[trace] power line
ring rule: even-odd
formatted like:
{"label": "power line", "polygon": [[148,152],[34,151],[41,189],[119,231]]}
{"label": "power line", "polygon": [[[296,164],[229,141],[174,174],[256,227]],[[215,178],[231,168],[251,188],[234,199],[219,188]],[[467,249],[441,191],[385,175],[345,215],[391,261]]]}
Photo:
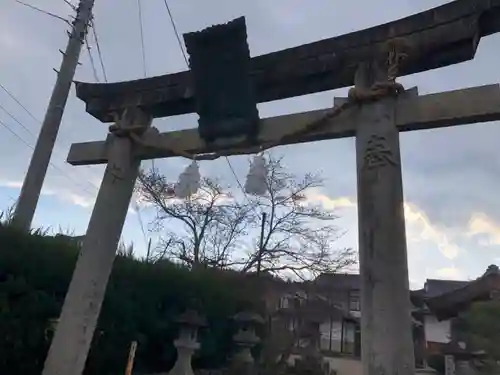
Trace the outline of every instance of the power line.
{"label": "power line", "polygon": [[17,103],[29,116],[37,122],[41,123],[41,121],[34,116],[32,112],[27,109],[4,85],[3,86],[0,82],[0,89],[1,87],[3,91],[7,93],[7,95]]}
{"label": "power line", "polygon": [[100,46],[97,32],[94,19],[92,19],[91,24],[92,31],[98,54],[98,58],[99,58],[102,71],[105,83],[106,82],[108,82],[106,71]]}
{"label": "power line", "polygon": [[32,222],[54,148],[57,134],[59,130],[71,87],[74,80],[75,71],[79,63],[83,40],[91,17],[91,11],[95,0],[82,0],[79,5],[74,20],[70,26],[71,30],[68,34],[68,39],[57,76],[50,98],[38,138],[22,186],[14,217],[14,224],[21,229],[28,230]]}
{"label": "power line", "polygon": [[[41,121],[14,95],[2,84],[0,82],[0,88],[13,100],[29,115],[32,119],[41,124]],[[11,118],[24,129],[32,136],[37,140],[37,136],[26,126],[17,118],[2,105],[0,103],[0,108]],[[6,129],[23,143],[32,149],[35,148],[22,138],[3,122],[2,124]],[[81,187],[81,185],[68,176],[66,172],[65,172],[50,161],[49,165],[58,170],[78,186]],[[85,180],[89,185],[98,190],[98,189],[91,181]],[[60,154],[58,150],[54,150],[58,154]]]}
{"label": "power line", "polygon": [[[144,33],[143,20],[142,11],[141,0],[137,0],[138,17],[139,21],[140,35],[141,45],[142,59],[143,75],[146,79],[147,75],[147,68],[146,53],[145,48]],[[155,168],[155,162],[153,158],[151,161],[152,168]]]}
{"label": "power line", "polygon": [[[27,107],[22,104],[5,86],[0,83],[0,88],[9,95],[9,97],[15,101],[29,116],[37,122],[41,124],[41,122],[38,118],[34,116],[32,112],[27,109]],[[17,118],[2,105],[0,103],[0,109],[2,109],[5,113],[25,130],[32,136],[37,140],[37,136],[26,126]],[[64,156],[56,149],[53,151],[64,159]],[[98,189],[94,184],[89,181],[87,181],[93,188]],[[28,146],[33,149],[33,146],[29,145]],[[23,143],[27,143],[24,141],[23,139]],[[85,166],[88,168],[90,166]]]}
{"label": "power line", "polygon": [[142,53],[143,73],[144,77],[148,76],[147,75],[146,56],[145,50],[144,35],[143,25],[142,12],[141,0],[137,0],[138,10],[138,14],[140,30],[141,48]]}
{"label": "power line", "polygon": [[[97,49],[98,55],[100,62],[105,82],[108,82],[107,78],[106,71],[99,42],[98,35],[96,29],[96,25],[95,20],[96,19],[92,18],[91,23],[94,39]],[[137,201],[132,198],[132,203],[136,211],[141,231],[145,242],[146,248],[148,247],[148,241],[139,205]],[[140,13],[141,25],[141,40],[142,38],[142,16]],[[145,60],[144,48],[143,50],[143,57]],[[139,6],[140,8],[140,0],[138,0]],[[89,54],[91,55],[90,47],[89,49]],[[93,61],[93,58],[90,59]],[[98,78],[95,79],[98,81]]]}
{"label": "power line", "polygon": [[33,149],[33,146],[31,145],[15,132],[4,122],[1,119],[0,121],[0,125],[1,125],[14,136],[20,141],[30,148]]}
{"label": "power line", "polygon": [[232,173],[235,178],[238,185],[240,189],[243,193],[246,200],[250,201],[246,192],[239,180],[237,175],[234,169],[227,156],[225,158]]}
{"label": "power line", "polygon": [[[84,191],[91,195],[94,195],[94,193],[90,191],[71,178],[67,173],[56,165],[55,165],[51,162],[49,162],[50,167],[51,166],[62,174],[62,176],[66,178],[73,183],[78,187],[82,188]],[[9,127],[6,123],[1,120],[0,121],[0,125],[2,126],[21,142],[28,147],[33,150],[35,147],[30,144],[18,134]]]}
{"label": "power line", "polygon": [[19,0],[13,0],[17,3],[36,11],[41,13],[52,17],[63,21],[69,24],[69,21],[66,19],[53,13],[46,11],[40,8],[36,7],[32,5]]}
{"label": "power line", "polygon": [[163,0],[168,13],[170,20],[172,26],[180,49],[182,53],[183,57],[188,68],[189,68],[189,63],[186,52],[185,52],[183,44],[180,38],[180,34],[177,29],[175,21],[169,5],[167,0]]}
{"label": "power line", "polygon": [[94,60],[89,43],[87,35],[86,34],[85,39],[86,48],[88,52],[89,58],[93,72],[94,78],[97,81],[95,82],[99,82],[99,78],[97,72]]}
{"label": "power line", "polygon": [[32,136],[36,139],[37,136],[27,127],[22,123],[10,112],[1,104],[0,105],[0,109],[2,110],[12,119],[26,131]]}

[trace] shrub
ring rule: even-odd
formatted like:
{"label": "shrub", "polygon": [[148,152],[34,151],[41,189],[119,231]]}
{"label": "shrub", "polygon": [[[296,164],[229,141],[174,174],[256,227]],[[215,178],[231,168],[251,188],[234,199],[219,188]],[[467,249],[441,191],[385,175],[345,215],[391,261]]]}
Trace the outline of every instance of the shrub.
{"label": "shrub", "polygon": [[[210,269],[191,271],[166,261],[153,264],[117,255],[86,367],[86,374],[123,374],[131,341],[135,340],[139,342],[134,368],[139,373],[151,373],[168,371],[175,359],[175,351],[172,343],[177,334],[177,328],[174,322],[176,316],[189,307],[194,307],[207,317],[209,327],[201,333],[202,348],[194,360],[194,367],[211,368],[222,366],[232,351],[231,338],[233,328],[230,317],[242,309],[256,307],[256,291],[252,282],[235,272],[226,272]],[[51,334],[51,321],[59,315],[78,254],[78,248],[63,239],[41,233],[23,234],[5,225],[0,227],[0,373],[12,375],[31,375],[40,374],[50,342]]]}

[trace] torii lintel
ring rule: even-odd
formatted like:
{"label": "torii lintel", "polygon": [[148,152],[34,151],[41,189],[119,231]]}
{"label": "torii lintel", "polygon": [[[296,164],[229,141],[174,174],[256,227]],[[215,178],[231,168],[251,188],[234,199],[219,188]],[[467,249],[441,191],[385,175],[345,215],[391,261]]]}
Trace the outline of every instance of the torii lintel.
{"label": "torii lintel", "polygon": [[[400,131],[422,130],[474,123],[500,120],[500,85],[496,84],[420,96],[406,95],[398,100],[396,111],[396,125]],[[136,156],[144,160],[177,156],[167,150],[175,148],[194,154],[208,153],[227,149],[232,149],[241,142],[240,138],[226,141],[222,144],[218,142],[208,146],[200,137],[196,128],[184,130],[162,133],[159,144],[165,151],[154,149],[139,148]],[[257,140],[262,143],[277,141],[287,134],[299,131],[308,124],[324,116],[329,109],[318,110],[262,119],[260,133]],[[299,140],[283,142],[282,145],[294,143],[301,143],[355,136],[356,130],[356,120],[353,116],[354,107],[332,119],[319,130],[301,136]],[[76,143],[71,146],[67,160],[69,164],[78,165],[105,164],[108,160],[108,137],[107,141],[99,141]],[[409,89],[410,93],[416,94],[416,89]],[[342,97],[336,101],[343,101]]]}
{"label": "torii lintel", "polygon": [[[417,73],[466,61],[473,59],[480,39],[500,31],[500,0],[456,0],[438,7],[398,20],[363,30],[251,58],[250,73],[258,102],[265,102],[330,90],[353,85],[355,72],[360,61],[372,59],[386,41],[395,38],[405,38],[412,47],[411,61],[401,69],[399,76]],[[189,70],[178,73],[130,81],[113,83],[76,83],[77,96],[86,103],[87,112],[103,122],[113,122],[112,113],[127,107],[139,106],[155,117],[162,117],[195,112],[194,90]]]}

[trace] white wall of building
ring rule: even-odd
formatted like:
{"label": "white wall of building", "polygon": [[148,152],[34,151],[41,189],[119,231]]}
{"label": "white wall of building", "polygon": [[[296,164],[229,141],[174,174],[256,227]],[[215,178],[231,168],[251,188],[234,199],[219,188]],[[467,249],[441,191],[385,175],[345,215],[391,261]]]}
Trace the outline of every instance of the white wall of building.
{"label": "white wall of building", "polygon": [[424,325],[426,341],[441,343],[446,343],[450,342],[450,338],[451,328],[450,320],[438,321],[436,317],[431,315],[425,316]]}

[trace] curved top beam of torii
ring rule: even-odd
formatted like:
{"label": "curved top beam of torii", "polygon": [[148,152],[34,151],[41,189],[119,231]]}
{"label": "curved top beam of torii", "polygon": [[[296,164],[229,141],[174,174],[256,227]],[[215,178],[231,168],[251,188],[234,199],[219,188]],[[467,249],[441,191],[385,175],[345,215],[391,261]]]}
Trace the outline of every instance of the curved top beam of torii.
{"label": "curved top beam of torii", "polygon": [[[251,58],[252,68],[251,76],[256,88],[257,100],[261,102],[276,100],[345,87],[352,85],[357,64],[361,61],[369,59],[377,52],[385,41],[397,37],[405,37],[412,46],[412,54],[410,62],[401,70],[400,75],[407,75],[450,65],[473,59],[481,37],[500,32],[500,0],[457,0],[438,7],[395,21],[363,30]],[[129,106],[139,106],[155,117],[162,117],[194,112],[194,93],[190,83],[190,71],[130,81],[114,83],[76,83],[77,96],[87,104],[87,112],[103,122],[109,122],[113,120],[111,113]]]}

